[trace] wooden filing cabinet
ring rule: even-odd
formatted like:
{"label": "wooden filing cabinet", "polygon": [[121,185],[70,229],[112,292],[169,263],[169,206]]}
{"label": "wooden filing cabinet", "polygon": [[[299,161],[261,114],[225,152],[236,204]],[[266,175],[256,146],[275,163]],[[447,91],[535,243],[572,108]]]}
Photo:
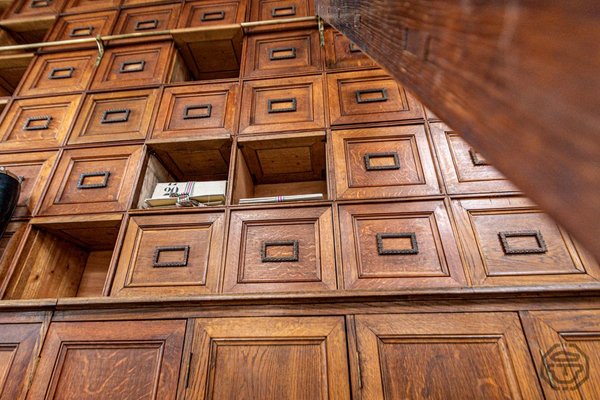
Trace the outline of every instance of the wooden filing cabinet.
{"label": "wooden filing cabinet", "polygon": [[509,197],[505,198],[475,199],[453,200],[453,206],[466,255],[466,261],[475,285],[530,285],[596,282],[600,276],[598,265],[577,246],[566,232],[528,200],[523,198]]}
{"label": "wooden filing cabinet", "polygon": [[172,43],[167,41],[155,43],[111,48],[107,50],[95,74],[91,87],[93,89],[110,89],[140,86],[150,86],[160,84],[169,81],[172,68],[175,50]]}
{"label": "wooden filing cabinet", "polygon": [[0,125],[0,130],[3,134],[0,144],[0,151],[27,150],[54,148],[59,147],[64,143],[77,111],[82,95],[65,95],[63,96],[14,100],[9,107]]}
{"label": "wooden filing cabinet", "polygon": [[50,325],[35,378],[29,393],[29,398],[89,399],[98,398],[152,398],[169,399],[174,398],[176,393],[186,324],[185,320],[167,320],[163,321],[128,321],[56,322]]}
{"label": "wooden filing cabinet", "polygon": [[268,20],[272,20],[303,17],[315,15],[314,4],[313,0],[251,0],[250,15],[250,21]]}
{"label": "wooden filing cabinet", "polygon": [[118,141],[135,140],[144,140],[149,130],[158,95],[157,90],[147,89],[149,90],[140,90],[94,93],[85,96],[79,116],[68,140],[69,145],[75,144]]}
{"label": "wooden filing cabinet", "polygon": [[232,211],[231,216],[224,283],[224,292],[242,293],[249,292],[288,292],[336,290],[336,275],[333,236],[333,222],[331,207],[311,207],[309,208],[288,208]]}
{"label": "wooden filing cabinet", "polygon": [[238,83],[222,83],[220,84],[211,84],[169,87],[164,89],[155,125],[151,135],[152,139],[160,140],[197,139],[207,136],[223,135],[228,136],[234,134],[238,95]]}
{"label": "wooden filing cabinet", "polygon": [[417,287],[447,287],[466,286],[466,281],[456,241],[445,204],[441,201],[418,202],[341,205],[339,210],[342,265],[344,280],[344,288],[349,289],[378,290],[385,289],[390,290]]}
{"label": "wooden filing cabinet", "polygon": [[328,70],[348,69],[352,69],[370,67],[374,67],[377,65],[344,35],[332,28],[328,28],[325,32],[325,48],[326,66]]}
{"label": "wooden filing cabinet", "polygon": [[224,219],[224,212],[212,212],[210,213],[193,213],[157,215],[137,215],[130,218],[116,272],[116,276],[111,295],[116,296],[164,295],[195,295],[216,292],[221,274],[221,255],[223,247]]}
{"label": "wooden filing cabinet", "polygon": [[244,82],[240,115],[240,125],[239,134],[275,133],[287,131],[323,129],[325,125],[325,114],[323,108],[323,84],[321,75],[253,81]]}
{"label": "wooden filing cabinet", "polygon": [[83,91],[87,88],[91,80],[95,62],[97,57],[97,51],[75,51],[69,52],[67,56],[63,53],[47,54],[36,57],[31,66],[17,93],[21,96],[56,95],[62,93],[78,92]]}
{"label": "wooden filing cabinet", "polygon": [[15,0],[12,4],[5,12],[3,16],[3,19],[35,17],[38,16],[58,14],[62,9],[64,1],[62,0]]}
{"label": "wooden filing cabinet", "polygon": [[238,23],[244,22],[247,0],[197,0],[195,1],[186,1],[183,7],[181,15],[178,24],[179,28],[195,27],[214,26]]}
{"label": "wooden filing cabinet", "polygon": [[336,131],[332,131],[333,156],[337,197],[341,199],[382,198],[419,196],[441,194],[430,150],[423,125],[413,125]]}
{"label": "wooden filing cabinet", "polygon": [[276,75],[280,76],[289,74],[302,75],[321,72],[323,68],[322,55],[319,43],[319,35],[316,29],[308,29],[281,33],[256,34],[248,37],[245,60],[244,73],[245,78],[267,77]]}
{"label": "wooden filing cabinet", "polygon": [[393,121],[418,121],[424,119],[421,107],[414,97],[395,81],[381,70],[339,73],[328,75],[328,89],[331,120],[331,125],[338,125],[358,123]]}
{"label": "wooden filing cabinet", "polygon": [[119,146],[115,147],[93,148],[65,150],[60,159],[41,206],[39,215],[81,214],[125,211],[128,207],[142,157],[142,146]]}
{"label": "wooden filing cabinet", "polygon": [[125,9],[121,10],[120,14],[113,32],[113,34],[118,34],[142,32],[166,30],[175,28],[178,20],[181,7],[181,4],[170,4],[166,5],[134,8]]}
{"label": "wooden filing cabinet", "polygon": [[27,227],[27,221],[21,221],[14,221],[9,223],[3,235],[0,239],[0,293],[2,293],[6,284],[6,279],[8,279],[11,272],[10,270],[10,266],[15,256],[23,238]]}
{"label": "wooden filing cabinet", "polygon": [[83,14],[63,15],[58,17],[57,21],[46,37],[46,41],[55,41],[77,39],[95,37],[98,35],[102,36],[110,34],[117,15],[117,11],[100,11]]}
{"label": "wooden filing cabinet", "polygon": [[162,3],[169,2],[171,1],[169,0],[122,0],[122,4],[120,4],[124,7],[129,7],[145,5]]}
{"label": "wooden filing cabinet", "polygon": [[118,7],[122,0],[67,0],[63,11],[66,13],[76,13],[91,12],[109,9]]}

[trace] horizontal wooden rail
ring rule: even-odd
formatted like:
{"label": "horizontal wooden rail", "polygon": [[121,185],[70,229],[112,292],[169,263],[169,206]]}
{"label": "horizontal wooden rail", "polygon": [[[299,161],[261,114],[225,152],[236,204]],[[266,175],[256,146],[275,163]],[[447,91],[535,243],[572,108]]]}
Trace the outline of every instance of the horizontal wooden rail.
{"label": "horizontal wooden rail", "polygon": [[467,1],[387,0],[316,0],[318,15],[347,36],[405,86],[417,95],[432,111],[458,131],[492,163],[567,229],[600,260],[600,28],[600,3],[596,0]]}

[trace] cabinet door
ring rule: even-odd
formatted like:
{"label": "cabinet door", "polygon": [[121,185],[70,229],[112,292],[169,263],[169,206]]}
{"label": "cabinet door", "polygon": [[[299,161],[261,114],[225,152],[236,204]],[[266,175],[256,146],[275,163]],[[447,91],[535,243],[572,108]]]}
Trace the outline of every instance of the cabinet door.
{"label": "cabinet door", "polygon": [[0,400],[12,400],[24,398],[29,375],[28,371],[31,367],[35,356],[34,352],[40,341],[42,324],[41,322],[33,323],[4,323],[0,320]]}
{"label": "cabinet door", "polygon": [[308,400],[327,399],[349,399],[349,390],[344,322],[343,317],[275,317],[269,318],[239,318],[199,319],[195,322],[191,371],[186,395],[186,399],[258,399],[263,400],[304,399]]}
{"label": "cabinet door", "polygon": [[563,400],[570,399],[584,400],[600,398],[600,310],[588,310],[586,311],[566,311],[560,312],[552,311],[526,312],[523,319],[526,334],[542,385],[547,400],[559,399]]}
{"label": "cabinet door", "polygon": [[161,321],[76,322],[56,322],[51,324],[44,346],[38,368],[28,398],[32,399],[91,400],[142,399],[175,399],[186,323],[182,320]]}
{"label": "cabinet door", "polygon": [[542,399],[528,350],[517,315],[510,313],[460,313],[456,314],[409,314],[356,316],[357,340],[362,381],[362,399],[428,399],[451,400],[480,399]]}

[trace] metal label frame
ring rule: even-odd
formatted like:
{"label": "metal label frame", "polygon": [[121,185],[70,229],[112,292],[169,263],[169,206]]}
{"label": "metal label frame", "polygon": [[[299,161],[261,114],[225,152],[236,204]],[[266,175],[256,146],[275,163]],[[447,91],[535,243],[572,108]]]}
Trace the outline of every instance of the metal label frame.
{"label": "metal label frame", "polygon": [[[99,172],[95,172],[85,173],[81,173],[77,184],[77,189],[92,189],[103,188],[107,187],[110,175],[110,171],[101,171]],[[83,184],[85,178],[92,177],[96,176],[103,176],[105,180],[101,183],[93,184]]]}
{"label": "metal label frame", "polygon": [[[184,109],[183,120],[197,119],[210,118],[212,113],[212,104],[200,104],[198,105],[187,105]],[[206,113],[205,114],[197,115],[190,115],[189,112],[193,110],[200,110],[202,109],[206,109]]]}
{"label": "metal label frame", "polygon": [[[547,252],[547,247],[544,239],[542,233],[538,230],[525,230],[523,231],[509,231],[499,232],[498,235],[502,245],[503,250],[506,255],[518,255],[539,254],[543,254]],[[535,237],[538,244],[538,248],[526,248],[520,249],[516,248],[512,248],[508,242],[509,237]]]}
{"label": "metal label frame", "polygon": [[[144,60],[138,60],[140,61],[135,61],[125,62],[121,63],[119,71],[119,73],[131,73],[140,72],[144,71],[146,63],[146,61]],[[137,65],[135,64],[139,64],[139,67],[135,69],[126,69],[126,67],[133,65]]]}
{"label": "metal label frame", "polygon": [[[376,233],[377,250],[379,255],[414,255],[419,253],[418,244],[415,232],[401,232],[397,233]],[[392,238],[407,238],[411,240],[411,249],[385,249],[384,246],[383,239],[389,239]]]}
{"label": "metal label frame", "polygon": [[[48,75],[48,79],[53,80],[68,79],[73,77],[73,74],[75,70],[75,68],[71,66],[72,67],[54,68],[52,69]],[[60,72],[68,72],[68,74],[66,75],[58,75],[56,74]]]}
{"label": "metal label frame", "polygon": [[[129,109],[108,109],[110,110],[105,110],[102,115],[102,117],[100,123],[103,124],[121,123],[126,122],[129,120],[131,110]],[[108,119],[109,116],[115,114],[125,114],[124,117],[116,119]]]}
{"label": "metal label frame", "polygon": [[[274,61],[290,59],[295,59],[297,56],[297,51],[296,47],[282,47],[280,48],[274,48],[269,50],[269,59],[270,61]],[[289,52],[292,54],[280,55],[282,56],[277,56],[274,54],[279,52]]]}
{"label": "metal label frame", "polygon": [[[377,88],[375,89],[371,89],[359,90],[355,91],[356,99],[357,103],[360,104],[371,103],[384,102],[388,101],[388,96],[386,88]],[[382,97],[378,98],[367,98],[369,99],[362,98],[363,95],[372,93],[381,93]]]}
{"label": "metal label frame", "polygon": [[[190,245],[185,245],[183,246],[170,246],[156,247],[154,251],[153,260],[153,268],[178,267],[185,267],[188,265],[189,257]],[[160,253],[164,251],[183,251],[184,256],[182,261],[166,262],[159,262]]]}
{"label": "metal label frame", "polygon": [[[367,171],[397,170],[401,168],[400,163],[399,156],[397,152],[384,152],[380,153],[366,153],[364,156],[365,167]],[[371,165],[371,159],[376,158],[386,158],[388,157],[393,157],[394,161],[394,165],[389,165],[375,166]]]}
{"label": "metal label frame", "polygon": [[[268,102],[268,113],[270,114],[274,113],[295,112],[297,111],[297,100],[294,96],[294,98],[274,99],[269,99]],[[289,103],[293,104],[290,107],[278,109],[273,109],[273,105],[276,104],[280,104],[283,103]]]}
{"label": "metal label frame", "polygon": [[[298,240],[288,240],[286,241],[263,241],[261,248],[261,262],[299,262],[299,244]],[[291,256],[287,257],[267,257],[267,248],[273,246],[292,246],[293,252]]]}
{"label": "metal label frame", "polygon": [[[40,116],[38,117],[29,117],[25,122],[22,128],[25,131],[32,131],[45,130],[49,129],[50,124],[52,120],[52,116]],[[37,126],[31,126],[29,125],[33,122],[37,122],[38,121],[45,121],[47,122],[43,125]]]}

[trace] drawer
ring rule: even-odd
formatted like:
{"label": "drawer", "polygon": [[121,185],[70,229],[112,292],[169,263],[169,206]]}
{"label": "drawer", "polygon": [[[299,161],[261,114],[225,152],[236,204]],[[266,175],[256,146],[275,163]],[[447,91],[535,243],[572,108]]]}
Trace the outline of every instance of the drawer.
{"label": "drawer", "polygon": [[117,47],[107,50],[96,72],[91,89],[111,89],[127,87],[157,85],[166,82],[169,78],[174,49],[172,43],[167,42]]}
{"label": "drawer", "polygon": [[179,28],[221,25],[239,23],[244,22],[246,0],[238,1],[217,0],[213,1],[199,0],[201,1],[189,1],[185,3],[181,16],[178,23]]}
{"label": "drawer", "polygon": [[[46,39],[48,41],[57,41],[95,37],[98,35],[105,36],[110,34],[117,15],[117,11],[105,11],[92,13],[71,15],[63,15],[58,17],[57,21]],[[95,47],[97,45],[91,44]]]}
{"label": "drawer", "polygon": [[128,208],[131,195],[134,189],[137,173],[140,167],[142,155],[142,146],[118,146],[114,147],[94,148],[64,150],[47,190],[38,215],[86,214],[104,212],[117,212],[124,211]]}
{"label": "drawer", "polygon": [[69,138],[68,144],[92,143],[125,140],[141,140],[145,139],[149,129],[154,108],[157,101],[157,90],[137,90],[133,91],[110,92],[89,94],[85,98],[80,113]]}
{"label": "drawer", "polygon": [[326,65],[328,69],[347,69],[376,66],[376,64],[344,35],[333,28],[328,28],[325,33],[325,43]]}
{"label": "drawer", "polygon": [[284,19],[289,18],[295,18],[315,15],[314,3],[313,0],[251,0],[251,21]]}
{"label": "drawer", "polygon": [[422,106],[405,89],[394,81],[391,77],[380,70],[372,71],[350,72],[328,75],[329,106],[332,125],[389,121],[423,120]]}
{"label": "drawer", "polygon": [[285,78],[245,82],[243,90],[240,118],[240,134],[248,134],[300,130],[323,129],[325,125],[323,105],[323,92],[322,77],[318,75],[295,78]]}
{"label": "drawer", "polygon": [[336,290],[336,282],[332,220],[332,211],[330,207],[311,207],[309,208],[293,208],[269,209],[242,211],[238,210],[232,212],[231,216],[224,284],[224,292],[294,292]]}
{"label": "drawer", "polygon": [[600,278],[600,268],[573,241],[565,231],[526,198],[505,198],[457,200],[453,201],[453,207],[466,256],[466,260],[474,284],[483,286],[498,285],[505,286],[582,283],[595,282]]}
{"label": "drawer", "polygon": [[3,16],[3,19],[20,18],[24,18],[42,15],[48,15],[57,14],[60,12],[64,2],[63,0],[17,0],[13,2],[11,7],[7,10]]}
{"label": "drawer", "polygon": [[499,193],[516,192],[519,190],[499,172],[486,161],[484,157],[462,139],[459,133],[452,130],[442,123],[431,123],[430,128],[440,164],[447,191],[450,194],[491,193]]}
{"label": "drawer", "polygon": [[245,78],[252,78],[265,76],[314,73],[322,71],[322,56],[319,43],[319,35],[317,29],[308,29],[300,31],[293,31],[288,33],[260,34],[249,36],[246,48],[246,58],[244,72]]}
{"label": "drawer", "polygon": [[342,262],[345,289],[386,290],[395,290],[408,288],[465,286],[466,282],[457,244],[452,229],[448,212],[443,201],[428,201],[365,205],[345,205],[339,207]]}
{"label": "drawer", "polygon": [[53,148],[62,145],[65,140],[72,122],[75,117],[78,105],[82,96],[78,95],[71,95],[67,96],[59,96],[48,98],[38,98],[14,100],[5,115],[0,126],[0,132],[4,132],[0,143],[0,151],[6,151],[22,149],[27,150]]}
{"label": "drawer", "polygon": [[123,9],[120,14],[115,28],[112,34],[118,34],[144,32],[173,29],[176,25],[181,7],[180,3],[167,5],[146,7]]}
{"label": "drawer", "polygon": [[16,209],[12,218],[19,218],[31,216],[41,196],[54,164],[57,158],[58,152],[53,151],[51,152],[40,152],[9,154],[0,154],[0,167],[4,167],[17,176],[21,177],[21,190]]}
{"label": "drawer", "polygon": [[49,95],[72,92],[79,92],[85,90],[89,85],[97,55],[96,49],[89,51],[81,51],[65,53],[47,54],[36,57],[28,71],[25,78],[17,92],[22,96]]}
{"label": "drawer", "polygon": [[336,190],[338,199],[381,198],[433,195],[441,194],[430,150],[423,125],[393,127],[332,131]]}
{"label": "drawer", "polygon": [[115,8],[119,6],[122,0],[67,0],[64,10],[65,13],[77,13],[90,12],[112,8]]}
{"label": "drawer", "polygon": [[223,241],[224,212],[206,213],[140,216],[132,216],[128,224],[112,290],[111,296],[166,295],[196,295],[216,292],[220,275]]}
{"label": "drawer", "polygon": [[152,139],[197,139],[203,136],[230,135],[234,133],[234,125],[238,87],[237,83],[225,83],[221,84],[198,85],[165,88],[152,136]]}

